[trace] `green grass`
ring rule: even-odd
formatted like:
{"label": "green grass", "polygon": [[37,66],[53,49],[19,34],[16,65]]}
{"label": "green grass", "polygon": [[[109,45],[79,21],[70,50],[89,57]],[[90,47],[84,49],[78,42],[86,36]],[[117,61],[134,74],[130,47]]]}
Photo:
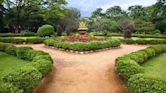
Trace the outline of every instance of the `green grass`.
{"label": "green grass", "polygon": [[153,58],[152,58],[149,60],[144,64],[143,63],[143,67],[145,67],[145,74],[149,75],[153,77],[161,78],[166,80],[166,53],[163,53],[158,56]]}
{"label": "green grass", "polygon": [[17,58],[17,57],[10,55],[7,54],[3,52],[0,52],[0,77],[1,77],[5,74],[11,71],[24,65],[28,63],[30,62],[28,61],[22,60]]}

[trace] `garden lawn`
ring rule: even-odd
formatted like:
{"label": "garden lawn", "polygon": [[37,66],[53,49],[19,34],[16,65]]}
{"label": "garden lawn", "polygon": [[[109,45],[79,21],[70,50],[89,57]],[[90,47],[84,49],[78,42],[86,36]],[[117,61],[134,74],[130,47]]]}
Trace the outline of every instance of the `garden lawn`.
{"label": "garden lawn", "polygon": [[11,71],[24,65],[28,63],[29,61],[22,60],[17,58],[17,57],[10,55],[7,54],[3,52],[0,52],[0,78],[6,73],[10,72]]}
{"label": "garden lawn", "polygon": [[153,77],[161,78],[166,80],[166,53],[164,53],[160,54],[160,55],[150,59],[144,64],[143,63],[143,67],[145,67],[145,74],[149,75]]}

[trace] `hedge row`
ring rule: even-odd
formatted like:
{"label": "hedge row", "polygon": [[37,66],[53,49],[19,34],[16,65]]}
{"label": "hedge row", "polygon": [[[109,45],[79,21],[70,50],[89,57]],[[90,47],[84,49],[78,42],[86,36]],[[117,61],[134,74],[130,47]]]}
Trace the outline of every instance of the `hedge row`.
{"label": "hedge row", "polygon": [[53,46],[57,48],[70,49],[68,50],[79,51],[85,51],[96,50],[106,48],[113,47],[117,47],[121,45],[121,43],[119,39],[115,39],[103,41],[97,41],[83,42],[80,41],[76,42],[66,42],[68,41],[63,42],[59,40],[60,41],[56,41],[52,39],[48,39],[44,41],[44,44],[49,46]]}
{"label": "hedge row", "polygon": [[36,33],[28,32],[27,33],[19,34],[21,33],[16,34],[18,33],[0,33],[0,37],[26,37],[33,36],[37,36],[37,34]]}
{"label": "hedge row", "polygon": [[164,45],[154,45],[156,46],[151,46],[145,49],[140,50],[136,52],[131,53],[122,57],[117,58],[116,61],[116,69],[117,73],[121,76],[126,80],[128,81],[128,85],[132,93],[166,93],[166,86],[165,88],[166,83],[165,83],[166,81],[161,79],[153,78],[144,74],[144,69],[141,65],[149,59],[160,54],[161,53],[166,52],[166,46]]}
{"label": "hedge row", "polygon": [[6,38],[2,37],[0,38],[0,42],[8,43],[21,44],[25,43],[29,44],[33,44],[44,43],[42,42],[46,39],[45,38],[37,37],[31,38],[21,39],[23,38],[19,38],[5,37]]}
{"label": "hedge row", "polygon": [[148,39],[150,40],[144,39],[135,39],[137,40],[131,39],[121,39],[123,43],[128,44],[142,44],[140,45],[153,44],[151,45],[156,44],[166,44],[166,40],[164,39]]}
{"label": "hedge row", "polygon": [[52,66],[53,61],[49,55],[50,54],[40,51],[36,51],[34,50],[30,47],[16,47],[13,45],[12,44],[0,43],[0,51],[1,51],[14,56],[18,56],[17,57],[22,59],[31,61],[31,62],[24,66],[20,68],[16,68],[14,71],[10,71],[10,72],[5,74],[4,76],[0,78],[0,93],[32,93],[37,85],[38,85],[42,78],[46,76],[52,69],[53,64]]}
{"label": "hedge row", "polygon": [[[143,34],[132,34],[132,37],[145,38],[166,38],[166,35],[157,35]],[[109,33],[107,36],[109,37],[116,36],[123,37],[123,34],[119,33]],[[103,33],[101,33],[95,32],[97,33],[92,33],[93,35],[98,36],[105,36]]]}

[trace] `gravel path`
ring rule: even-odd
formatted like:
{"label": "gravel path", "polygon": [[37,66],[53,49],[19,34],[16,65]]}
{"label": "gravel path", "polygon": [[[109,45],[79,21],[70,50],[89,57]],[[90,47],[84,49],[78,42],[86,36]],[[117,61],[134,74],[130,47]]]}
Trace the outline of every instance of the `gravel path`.
{"label": "gravel path", "polygon": [[132,45],[122,45],[120,49],[113,49],[105,51],[94,53],[81,55],[77,54],[69,53],[63,51],[57,50],[50,48],[47,47],[42,44],[39,44],[35,45],[16,45],[19,46],[30,46],[37,50],[41,50],[47,52],[51,55],[54,60],[54,65],[53,72],[50,73],[42,82],[39,86],[36,91],[36,93],[127,93],[125,87],[124,83],[120,80],[118,76],[116,75],[114,67],[114,62],[116,58],[125,54],[127,54],[131,52],[146,48],[148,46]]}

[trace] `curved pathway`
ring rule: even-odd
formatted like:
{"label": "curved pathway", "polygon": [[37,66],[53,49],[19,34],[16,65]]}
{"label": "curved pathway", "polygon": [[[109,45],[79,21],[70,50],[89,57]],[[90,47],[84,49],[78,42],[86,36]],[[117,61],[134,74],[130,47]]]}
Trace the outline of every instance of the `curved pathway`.
{"label": "curved pathway", "polygon": [[47,52],[51,55],[54,60],[54,67],[52,72],[43,80],[39,86],[36,91],[36,93],[127,93],[124,84],[115,73],[114,62],[116,58],[125,54],[127,54],[131,52],[146,48],[148,46],[132,45],[122,45],[120,49],[113,49],[105,51],[94,53],[81,55],[77,54],[69,53],[63,51],[57,50],[50,48],[47,47],[42,44],[38,44],[36,45],[16,45],[19,46],[30,46],[37,50],[41,50]]}

